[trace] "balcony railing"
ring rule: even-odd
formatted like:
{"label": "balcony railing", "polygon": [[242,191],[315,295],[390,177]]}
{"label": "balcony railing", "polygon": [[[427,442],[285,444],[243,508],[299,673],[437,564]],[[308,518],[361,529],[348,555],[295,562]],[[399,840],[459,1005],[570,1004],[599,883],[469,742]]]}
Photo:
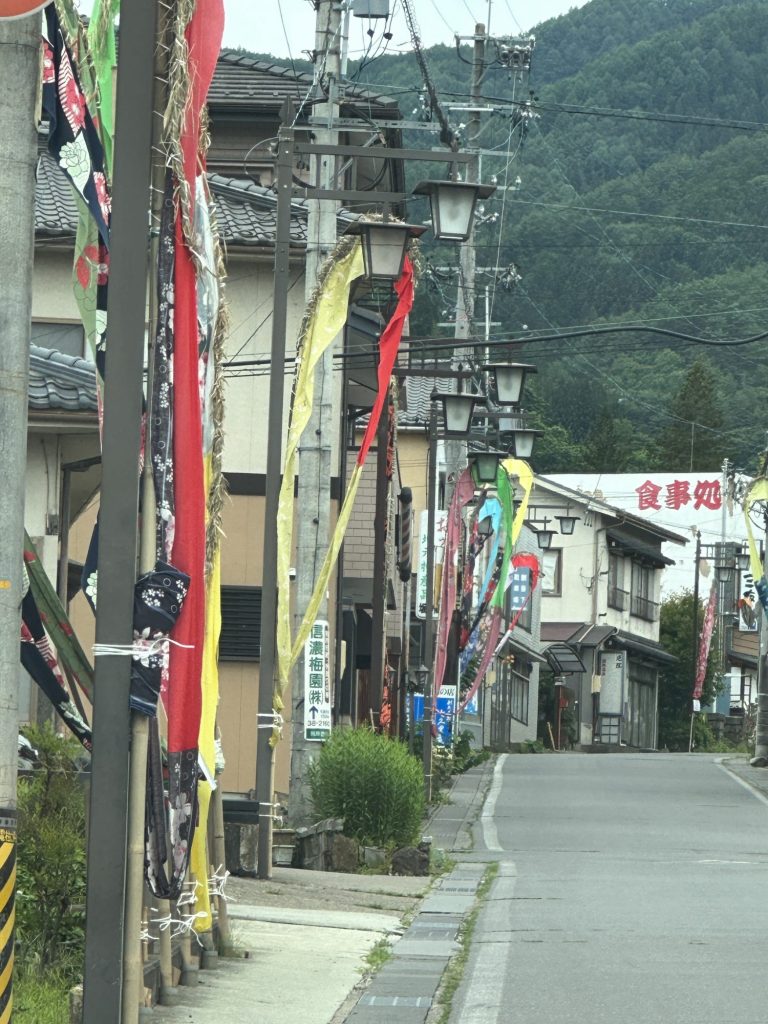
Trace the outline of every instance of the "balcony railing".
{"label": "balcony railing", "polygon": [[637,617],[650,621],[656,621],[659,617],[659,604],[641,596],[633,594],[631,598],[631,614]]}
{"label": "balcony railing", "polygon": [[629,596],[629,592],[614,586],[609,585],[608,592],[608,607],[622,611],[626,610]]}

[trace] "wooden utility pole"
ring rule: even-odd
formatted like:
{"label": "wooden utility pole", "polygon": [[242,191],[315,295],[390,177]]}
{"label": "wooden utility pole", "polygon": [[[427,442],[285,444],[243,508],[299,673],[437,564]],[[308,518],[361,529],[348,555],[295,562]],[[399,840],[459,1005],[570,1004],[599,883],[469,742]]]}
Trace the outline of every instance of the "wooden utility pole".
{"label": "wooden utility pole", "polygon": [[22,599],[22,576],[29,355],[34,247],[34,205],[37,150],[35,111],[39,74],[39,18],[30,16],[16,20],[0,20],[0,127],[4,153],[0,171],[0,279],[4,283],[0,309],[0,472],[3,482],[0,492],[0,713],[0,966],[0,1022],[10,1021],[13,1013],[13,976],[18,738],[18,707],[20,608]]}

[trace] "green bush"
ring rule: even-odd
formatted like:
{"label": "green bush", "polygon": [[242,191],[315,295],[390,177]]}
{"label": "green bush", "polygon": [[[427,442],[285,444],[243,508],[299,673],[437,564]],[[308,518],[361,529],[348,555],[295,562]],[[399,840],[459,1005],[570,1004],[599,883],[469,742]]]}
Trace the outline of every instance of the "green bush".
{"label": "green bush", "polygon": [[420,832],[424,810],[424,794],[422,768],[418,760],[409,754],[404,744],[377,734],[366,728],[336,730],[322,748],[317,759],[310,767],[309,778],[314,808],[318,819],[334,817],[343,818],[345,834],[366,844],[380,846],[403,846],[415,841]]}
{"label": "green bush", "polygon": [[75,979],[81,973],[83,949],[86,870],[85,841],[85,793],[78,780],[76,760],[83,752],[76,742],[58,737],[49,726],[44,728],[26,727],[25,734],[39,753],[40,767],[30,775],[19,778],[16,917],[17,925],[17,961],[21,967],[44,971],[55,966],[59,977]]}

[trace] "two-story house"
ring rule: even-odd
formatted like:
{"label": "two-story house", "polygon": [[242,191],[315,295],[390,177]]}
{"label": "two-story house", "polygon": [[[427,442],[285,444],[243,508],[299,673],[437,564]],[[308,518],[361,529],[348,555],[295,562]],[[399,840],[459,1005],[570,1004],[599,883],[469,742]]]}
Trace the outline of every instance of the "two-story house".
{"label": "two-story house", "polygon": [[[309,139],[308,118],[317,99],[311,76],[225,49],[220,55],[209,96],[211,143],[208,159],[208,178],[226,251],[230,328],[227,346],[224,470],[229,496],[224,510],[222,552],[222,631],[220,643],[220,724],[226,757],[225,790],[243,792],[254,787],[259,679],[263,525],[266,464],[266,440],[276,212],[271,146],[286,116],[295,125],[299,138]],[[71,288],[72,246],[78,217],[70,186],[46,151],[43,133],[36,194],[36,240],[32,336],[35,343],[80,359],[89,358]],[[363,189],[375,183],[388,190],[403,190],[403,162],[383,159],[378,144],[383,136],[389,146],[400,142],[397,128],[375,129],[377,118],[391,123],[401,117],[396,102],[358,84],[347,86],[340,113],[352,119],[363,111],[367,120],[362,136],[352,127],[340,141],[370,143],[370,156],[345,172]],[[74,563],[82,561],[98,509],[98,497],[78,520],[82,502],[73,498],[57,520],[55,514],[68,451],[45,465],[49,490],[45,528],[36,512],[27,521],[31,534],[45,537],[46,565],[54,576],[62,539],[73,519],[68,556]],[[307,242],[307,201],[297,197],[292,207],[287,352],[291,355],[305,307],[305,265]],[[86,651],[93,642],[93,616],[80,595],[72,603],[72,617]],[[341,414],[333,440],[332,507],[339,501],[344,458]],[[289,788],[290,728],[276,754],[276,789],[284,792]],[[359,410],[373,395],[352,381],[350,402]],[[308,161],[297,153],[293,175],[297,184],[308,179]],[[286,425],[290,414],[291,363],[286,367],[284,405]],[[336,634],[335,577],[331,582],[331,634]],[[334,392],[341,410],[342,374],[334,374]],[[96,418],[90,411],[88,429],[98,450]],[[374,367],[376,334],[370,334],[370,367]],[[367,367],[357,358],[354,369],[358,377]],[[87,483],[98,489],[98,468]]]}
{"label": "two-story house", "polygon": [[571,712],[575,721],[575,742],[582,747],[656,749],[659,669],[674,659],[659,643],[660,584],[664,567],[674,563],[660,550],[663,540],[685,545],[687,538],[598,499],[542,477],[536,478],[528,515],[534,528],[552,530],[561,515],[576,518],[570,533],[555,530],[550,548],[542,553],[544,576],[542,587],[542,641],[565,643],[580,657],[586,671],[570,676],[573,693]]}

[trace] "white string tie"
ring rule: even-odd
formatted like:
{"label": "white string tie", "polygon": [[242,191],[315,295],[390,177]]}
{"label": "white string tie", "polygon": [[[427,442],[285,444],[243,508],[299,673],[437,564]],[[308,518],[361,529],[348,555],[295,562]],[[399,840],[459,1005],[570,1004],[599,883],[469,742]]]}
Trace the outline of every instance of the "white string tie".
{"label": "white string tie", "polygon": [[163,652],[166,644],[187,649],[193,649],[195,645],[191,644],[184,644],[169,638],[160,636],[153,639],[137,639],[131,644],[122,645],[102,644],[93,644],[92,649],[94,656],[129,656],[139,659]]}
{"label": "white string tie", "polygon": [[231,873],[220,865],[208,881],[210,895],[223,898],[225,902],[229,902],[235,898],[228,896],[224,890]]}

